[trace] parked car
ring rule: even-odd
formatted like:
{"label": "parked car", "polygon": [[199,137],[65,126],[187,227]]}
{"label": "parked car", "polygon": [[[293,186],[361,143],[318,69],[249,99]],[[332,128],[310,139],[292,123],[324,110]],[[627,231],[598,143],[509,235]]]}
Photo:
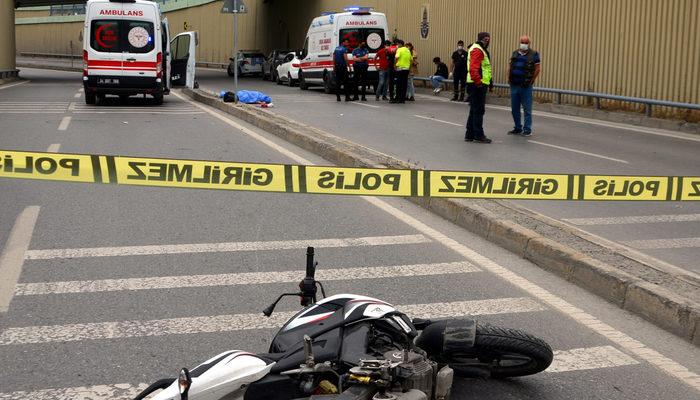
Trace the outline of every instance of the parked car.
{"label": "parked car", "polygon": [[291,87],[295,86],[298,83],[300,62],[298,57],[295,52],[289,52],[284,58],[282,62],[276,69],[277,80],[275,81],[280,85],[286,83]]}
{"label": "parked car", "polygon": [[[264,54],[258,51],[252,50],[243,50],[238,53],[238,76],[262,74],[263,69],[262,69],[265,58]],[[235,59],[230,57],[230,63],[227,70],[229,76],[234,76],[235,69]]]}
{"label": "parked car", "polygon": [[275,49],[277,50],[272,50],[268,56],[265,60],[263,64],[263,71],[262,76],[263,80],[267,80],[268,78],[272,81],[276,81],[276,69],[282,62],[285,57],[292,50],[283,50]]}

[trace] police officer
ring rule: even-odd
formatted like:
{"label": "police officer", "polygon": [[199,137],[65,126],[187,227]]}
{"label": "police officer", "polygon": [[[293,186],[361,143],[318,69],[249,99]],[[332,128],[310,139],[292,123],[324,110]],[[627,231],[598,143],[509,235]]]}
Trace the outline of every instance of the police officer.
{"label": "police officer", "polygon": [[366,44],[364,41],[352,52],[353,60],[352,68],[354,72],[354,95],[353,100],[358,100],[358,90],[360,86],[362,87],[361,92],[361,101],[367,101],[365,94],[366,93],[368,64],[368,58],[369,52]]}
{"label": "police officer", "polygon": [[350,101],[348,82],[348,61],[347,57],[349,44],[349,39],[344,39],[341,45],[336,48],[333,53],[334,71],[336,82],[336,90],[337,102],[341,101],[340,92],[341,94],[341,86],[345,93],[345,101]]}

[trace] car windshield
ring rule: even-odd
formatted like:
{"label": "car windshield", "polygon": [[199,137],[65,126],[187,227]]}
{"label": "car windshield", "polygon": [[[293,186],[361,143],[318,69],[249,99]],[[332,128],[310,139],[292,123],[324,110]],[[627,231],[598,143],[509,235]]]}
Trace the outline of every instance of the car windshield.
{"label": "car windshield", "polygon": [[244,53],[243,56],[243,58],[265,58],[264,54],[260,53]]}
{"label": "car windshield", "polygon": [[284,59],[292,50],[282,50],[277,53],[277,59],[280,60]]}

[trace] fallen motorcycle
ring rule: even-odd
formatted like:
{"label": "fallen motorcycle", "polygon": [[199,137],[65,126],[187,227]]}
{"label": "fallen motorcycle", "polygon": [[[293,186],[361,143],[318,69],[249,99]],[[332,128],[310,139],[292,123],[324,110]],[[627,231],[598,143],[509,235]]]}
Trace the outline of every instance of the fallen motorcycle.
{"label": "fallen motorcycle", "polygon": [[[369,297],[345,294],[326,297],[322,283],[315,280],[314,248],[308,247],[307,252],[306,276],[299,284],[299,292],[282,294],[262,313],[269,318],[280,299],[289,296],[299,297],[303,309],[284,324],[271,343],[269,353],[257,354],[241,351],[226,351],[190,370],[183,368],[177,379],[163,379],[154,383],[137,396],[134,400],[149,398],[155,400],[280,400],[297,399],[320,400],[448,400],[454,376],[488,378],[516,377],[534,374],[545,370],[552,362],[553,354],[549,345],[542,340],[522,331],[483,324],[471,319],[412,319],[386,302]],[[317,302],[319,288],[323,299]]]}

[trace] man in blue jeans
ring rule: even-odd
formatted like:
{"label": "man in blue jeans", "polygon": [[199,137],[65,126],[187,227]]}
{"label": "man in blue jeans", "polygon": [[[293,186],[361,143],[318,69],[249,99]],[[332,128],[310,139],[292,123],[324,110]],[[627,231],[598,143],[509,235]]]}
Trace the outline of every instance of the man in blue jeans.
{"label": "man in blue jeans", "polygon": [[[540,59],[539,53],[529,47],[530,43],[529,37],[527,35],[520,37],[518,50],[513,52],[508,66],[507,76],[510,85],[511,99],[511,106],[514,123],[514,128],[508,134],[527,136],[532,136],[532,87],[541,70]],[[521,123],[521,108],[522,106],[524,117],[524,127]]]}

